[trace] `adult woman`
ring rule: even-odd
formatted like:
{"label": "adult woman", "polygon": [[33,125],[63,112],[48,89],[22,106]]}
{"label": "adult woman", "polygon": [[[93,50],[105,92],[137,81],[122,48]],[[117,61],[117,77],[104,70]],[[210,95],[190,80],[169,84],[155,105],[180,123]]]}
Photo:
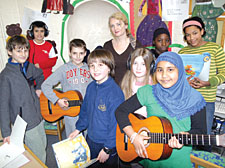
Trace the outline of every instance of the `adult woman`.
{"label": "adult woman", "polygon": [[190,85],[194,88],[198,90],[203,96],[207,103],[206,104],[207,127],[207,133],[210,134],[212,126],[214,113],[215,109],[215,105],[217,86],[224,82],[225,80],[225,54],[222,48],[218,45],[216,43],[204,41],[203,37],[206,33],[205,30],[205,26],[201,18],[197,17],[192,17],[183,21],[183,25],[184,39],[188,42],[188,46],[183,48],[178,52],[181,54],[201,54],[205,52],[206,52],[210,53],[211,59],[210,69],[209,76],[209,80],[207,81],[203,81],[196,77],[194,79],[190,80],[190,78],[188,78],[189,82]]}
{"label": "adult woman", "polygon": [[[146,85],[140,88],[135,95],[134,95],[119,106],[116,111],[116,118],[121,130],[123,130],[130,139],[133,144],[138,155],[143,158],[148,158],[148,156],[144,145],[144,141],[150,138],[136,133],[135,133],[128,118],[129,114],[145,105],[147,109],[147,115],[148,117],[152,116],[165,117],[171,122],[174,133],[206,133],[205,112],[205,101],[201,94],[191,87],[186,80],[184,68],[182,61],[179,55],[173,52],[165,52],[160,55],[156,61],[155,73],[154,74],[158,83],[152,86]],[[168,143],[171,148],[173,148],[173,152],[169,158],[164,160],[154,161],[147,159],[142,160],[141,163],[144,167],[168,167],[172,168],[180,167],[181,162],[183,167],[191,167],[190,154],[191,146],[184,146],[178,142],[178,140],[173,136]]]}
{"label": "adult woman", "polygon": [[109,17],[109,22],[108,22],[111,33],[113,37],[114,38],[108,41],[104,44],[103,48],[107,49],[112,52],[112,53],[114,57],[116,67],[115,70],[115,80],[117,84],[121,84],[120,83],[126,71],[126,63],[129,56],[132,51],[136,48],[141,47],[141,44],[133,38],[129,32],[128,27],[128,21],[126,17],[123,13],[119,12],[116,12]]}

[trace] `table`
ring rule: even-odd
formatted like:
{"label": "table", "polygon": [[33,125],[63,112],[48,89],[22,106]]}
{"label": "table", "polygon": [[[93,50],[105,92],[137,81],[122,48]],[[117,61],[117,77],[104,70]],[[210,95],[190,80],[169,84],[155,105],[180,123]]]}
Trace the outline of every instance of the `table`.
{"label": "table", "polygon": [[[33,153],[24,143],[25,150],[23,154],[30,160],[29,162],[22,166],[22,168],[32,168],[30,167],[35,168],[47,168],[47,166]],[[0,132],[0,138],[2,141],[3,137],[2,139],[1,130]],[[0,142],[0,146],[4,143]]]}

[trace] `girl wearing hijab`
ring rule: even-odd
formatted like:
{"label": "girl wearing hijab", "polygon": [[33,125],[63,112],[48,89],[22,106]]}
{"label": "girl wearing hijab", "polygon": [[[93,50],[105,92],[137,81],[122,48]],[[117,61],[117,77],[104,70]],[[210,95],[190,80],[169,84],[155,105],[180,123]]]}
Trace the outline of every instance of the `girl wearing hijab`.
{"label": "girl wearing hijab", "polygon": [[[201,94],[190,86],[186,78],[183,63],[179,55],[173,52],[165,52],[160,55],[156,61],[154,74],[157,84],[152,86],[146,85],[138,89],[137,93],[120,105],[116,111],[116,118],[120,128],[130,139],[134,146],[135,150],[139,157],[148,158],[145,146],[144,145],[144,141],[150,138],[139,134],[134,131],[129,120],[128,115],[143,106],[146,106],[147,110],[147,117],[155,116],[160,117],[165,117],[172,123],[173,133],[192,134],[202,134],[206,133],[205,106],[205,101]],[[152,161],[148,159],[144,159],[139,163],[146,167],[180,167],[181,162],[183,167],[191,167],[190,154],[192,147],[190,146],[184,146],[180,144],[176,137],[172,137],[168,143],[169,147],[173,148],[173,151],[170,157],[164,160]]]}

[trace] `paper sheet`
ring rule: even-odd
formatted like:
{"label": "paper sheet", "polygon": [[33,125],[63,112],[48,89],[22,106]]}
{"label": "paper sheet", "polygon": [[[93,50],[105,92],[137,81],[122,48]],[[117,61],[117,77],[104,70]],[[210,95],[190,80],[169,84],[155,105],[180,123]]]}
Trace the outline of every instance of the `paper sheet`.
{"label": "paper sheet", "polygon": [[22,154],[17,157],[12,161],[5,166],[3,167],[6,168],[16,168],[20,167],[24,165],[30,161],[25,155]]}
{"label": "paper sheet", "polygon": [[162,20],[165,21],[182,21],[185,19],[183,18],[188,18],[189,10],[189,0],[162,0]]}
{"label": "paper sheet", "polygon": [[10,138],[10,144],[6,143],[1,146],[0,147],[0,167],[3,167],[16,158],[20,155],[25,151],[23,144],[24,135],[27,124],[20,116],[17,116],[16,120],[12,129],[11,135]]}

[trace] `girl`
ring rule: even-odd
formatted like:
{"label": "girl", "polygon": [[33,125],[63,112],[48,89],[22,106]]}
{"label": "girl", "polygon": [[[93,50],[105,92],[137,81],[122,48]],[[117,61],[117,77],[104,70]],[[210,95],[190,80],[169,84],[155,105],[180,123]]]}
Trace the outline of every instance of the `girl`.
{"label": "girl", "polygon": [[81,131],[87,129],[87,137],[86,139],[91,151],[91,159],[96,158],[99,162],[95,163],[92,167],[117,167],[118,159],[116,149],[116,127],[117,125],[115,117],[115,111],[118,106],[124,101],[124,96],[122,91],[112,78],[114,75],[114,66],[115,68],[114,60],[112,55],[109,51],[102,49],[96,49],[89,55],[88,59],[88,63],[90,70],[91,75],[95,81],[92,82],[88,85],[77,123],[76,124],[76,130],[70,134],[69,138],[73,138],[77,136]]}
{"label": "girl", "polygon": [[[121,89],[122,89],[124,93],[125,99],[127,99],[137,92],[138,88],[139,88],[147,84],[153,85],[152,84],[152,79],[150,73],[151,67],[153,70],[154,63],[154,59],[152,55],[151,51],[146,48],[139,48],[135,50],[134,50],[129,58],[128,57],[127,66],[128,70],[127,71],[123,78],[122,82],[121,83]],[[135,112],[138,114],[140,114],[146,118],[147,116],[146,108],[143,107],[143,108]]]}
{"label": "girl", "polygon": [[[158,84],[152,86],[146,85],[139,89],[137,93],[120,105],[116,111],[116,118],[122,132],[122,129],[132,141],[136,152],[141,158],[148,158],[148,156],[144,145],[144,141],[150,138],[135,133],[128,118],[129,114],[143,106],[147,106],[147,117],[156,116],[165,117],[170,120],[174,133],[206,133],[205,112],[205,101],[201,94],[191,87],[186,80],[184,67],[180,56],[173,52],[165,52],[160,55],[156,61],[156,65],[154,69],[156,72],[154,73],[157,83]],[[152,161],[148,159],[145,159],[140,162],[144,167],[180,167],[181,162],[183,167],[191,167],[190,154],[191,146],[182,146],[174,136],[169,141],[169,147],[174,148],[170,157],[166,160]]]}
{"label": "girl", "polygon": [[107,49],[112,52],[115,62],[116,66],[115,73],[115,80],[117,84],[120,84],[124,75],[126,71],[126,62],[131,52],[136,48],[141,47],[141,44],[132,37],[128,29],[128,21],[126,17],[123,13],[119,12],[112,14],[109,18],[109,26],[113,39],[106,42],[102,48]]}
{"label": "girl", "polygon": [[201,18],[197,17],[192,17],[183,21],[183,26],[184,38],[187,42],[189,46],[185,47],[178,52],[181,54],[201,54],[205,52],[209,52],[211,56],[211,60],[209,76],[209,81],[203,81],[198,78],[197,77],[192,80],[189,79],[192,77],[188,78],[188,79],[191,86],[196,89],[202,94],[206,101],[206,105],[207,127],[207,133],[211,135],[211,131],[213,120],[215,108],[215,104],[217,87],[219,85],[225,81],[225,54],[222,48],[218,44],[211,42],[204,41],[203,37],[204,37],[206,33],[205,30],[205,26]]}
{"label": "girl", "polygon": [[30,46],[29,58],[28,61],[34,64],[37,68],[41,68],[43,71],[43,72],[45,79],[52,74],[52,68],[56,63],[57,59],[57,55],[54,48],[52,44],[44,40],[44,38],[48,36],[49,32],[47,25],[44,22],[40,21],[35,21],[30,25],[29,35],[33,40],[29,40]]}

